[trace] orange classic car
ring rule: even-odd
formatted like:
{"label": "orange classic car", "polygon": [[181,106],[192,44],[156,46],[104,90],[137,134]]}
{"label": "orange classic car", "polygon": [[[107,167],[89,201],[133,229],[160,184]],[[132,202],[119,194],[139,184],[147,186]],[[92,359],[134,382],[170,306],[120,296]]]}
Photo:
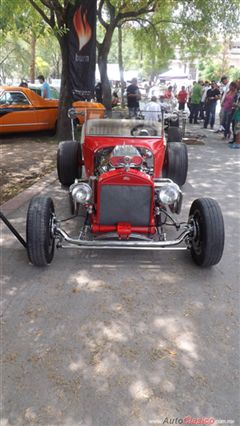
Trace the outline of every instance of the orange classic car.
{"label": "orange classic car", "polygon": [[[56,129],[58,114],[58,107],[59,101],[54,99],[44,99],[28,88],[7,86],[0,86],[0,134],[22,132],[46,130],[52,130]],[[78,111],[76,121],[82,125],[86,117],[97,118],[104,118],[105,107],[99,103],[88,102],[84,101],[75,101],[72,106]]]}

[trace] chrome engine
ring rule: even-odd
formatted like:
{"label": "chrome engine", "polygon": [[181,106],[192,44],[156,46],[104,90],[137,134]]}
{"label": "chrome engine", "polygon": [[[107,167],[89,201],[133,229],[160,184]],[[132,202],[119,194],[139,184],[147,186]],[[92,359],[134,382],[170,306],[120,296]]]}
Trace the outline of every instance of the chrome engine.
{"label": "chrome engine", "polygon": [[109,147],[98,150],[95,154],[94,159],[94,173],[97,177],[103,173],[120,168],[133,168],[139,170],[148,174],[152,175],[154,170],[153,167],[153,155],[151,151],[143,147],[135,147],[131,145],[118,145],[114,147]]}

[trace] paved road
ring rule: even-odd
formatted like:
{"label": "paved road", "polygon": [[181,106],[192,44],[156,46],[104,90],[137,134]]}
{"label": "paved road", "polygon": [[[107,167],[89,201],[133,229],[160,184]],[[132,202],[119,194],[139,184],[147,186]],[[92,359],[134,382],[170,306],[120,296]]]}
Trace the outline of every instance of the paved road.
{"label": "paved road", "polygon": [[[43,270],[30,266],[22,246],[3,228],[2,281],[3,326],[3,407],[2,426],[41,425],[76,426],[134,426],[166,423],[175,418],[211,416],[216,419],[233,420],[239,425],[238,397],[239,393],[239,331],[238,327],[239,305],[239,224],[240,191],[238,186],[240,157],[238,151],[230,150],[220,138],[209,131],[204,131],[208,137],[203,145],[189,147],[190,166],[188,182],[184,188],[185,200],[183,214],[186,218],[192,200],[200,196],[213,196],[222,206],[226,229],[226,246],[222,261],[215,267],[205,270],[194,266],[187,252],[104,252],[58,251],[52,265]],[[63,217],[68,214],[65,194],[56,181],[42,191],[53,195],[58,215]],[[27,202],[9,217],[20,231],[24,233],[27,207]]]}

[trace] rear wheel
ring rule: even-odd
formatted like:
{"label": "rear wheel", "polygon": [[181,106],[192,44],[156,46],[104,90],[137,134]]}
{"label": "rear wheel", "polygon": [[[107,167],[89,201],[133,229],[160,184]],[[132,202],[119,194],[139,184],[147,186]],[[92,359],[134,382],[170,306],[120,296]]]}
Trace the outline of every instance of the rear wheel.
{"label": "rear wheel", "polygon": [[193,225],[194,231],[192,240],[191,253],[194,262],[200,266],[207,267],[217,264],[220,260],[222,256],[224,247],[224,223],[221,210],[217,202],[210,198],[201,198],[194,201],[190,209],[190,221]]}
{"label": "rear wheel", "polygon": [[45,266],[51,262],[54,256],[55,240],[53,233],[54,207],[52,199],[50,197],[40,196],[36,196],[30,202],[27,215],[27,226],[26,230],[27,246],[27,251],[30,262],[37,266]]}
{"label": "rear wheel", "polygon": [[182,130],[178,127],[169,127],[168,129],[167,142],[181,142],[182,140]]}
{"label": "rear wheel", "polygon": [[81,145],[76,141],[64,141],[59,143],[57,154],[57,167],[58,177],[61,184],[65,186],[69,186],[73,183],[76,178],[81,178],[82,174],[81,155]]}
{"label": "rear wheel", "polygon": [[165,155],[165,159],[163,172],[163,176],[172,180],[180,186],[184,185],[186,181],[188,168],[188,155],[187,148],[186,144],[178,142],[172,142],[171,144],[167,144]]}

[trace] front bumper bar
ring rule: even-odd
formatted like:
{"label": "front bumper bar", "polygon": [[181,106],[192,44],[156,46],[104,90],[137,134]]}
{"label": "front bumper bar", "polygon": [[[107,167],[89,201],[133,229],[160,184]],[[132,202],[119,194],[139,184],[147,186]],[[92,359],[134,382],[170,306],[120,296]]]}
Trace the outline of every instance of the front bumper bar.
{"label": "front bumper bar", "polygon": [[[149,239],[149,241],[142,240],[140,241],[132,241],[126,240],[116,241],[90,240],[86,240],[78,238],[73,238],[69,236],[66,232],[59,228],[57,228],[55,234],[59,240],[57,244],[57,248],[71,248],[73,244],[81,249],[115,249],[150,250],[164,250],[173,248],[180,250],[185,250],[189,247],[187,245],[183,247],[175,247],[177,246],[187,239],[191,232],[191,229],[188,229],[182,233],[179,237],[174,240],[166,241],[153,241]],[[66,241],[69,245],[62,244],[62,240]]]}

